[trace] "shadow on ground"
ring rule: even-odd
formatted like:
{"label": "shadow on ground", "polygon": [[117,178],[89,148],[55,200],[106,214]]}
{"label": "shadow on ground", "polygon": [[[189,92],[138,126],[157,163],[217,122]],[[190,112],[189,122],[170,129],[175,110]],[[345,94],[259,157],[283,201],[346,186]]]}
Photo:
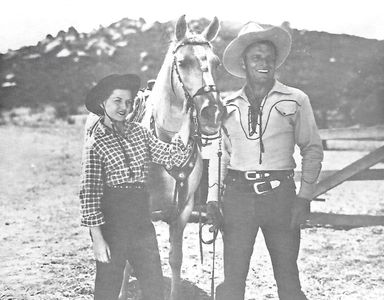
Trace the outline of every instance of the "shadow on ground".
{"label": "shadow on ground", "polygon": [[[198,287],[194,284],[188,281],[182,280],[182,300],[209,300],[210,296],[203,290]],[[136,279],[132,279],[128,285],[128,295],[126,299],[118,299],[121,300],[141,300],[141,294],[138,281]],[[167,277],[164,278],[166,300],[168,298],[170,293],[171,283],[171,279]]]}

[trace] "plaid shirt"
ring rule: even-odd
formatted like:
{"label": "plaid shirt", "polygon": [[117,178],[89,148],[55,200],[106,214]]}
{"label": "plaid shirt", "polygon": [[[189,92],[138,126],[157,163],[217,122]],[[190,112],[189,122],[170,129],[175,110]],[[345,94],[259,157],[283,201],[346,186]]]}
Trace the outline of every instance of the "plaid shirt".
{"label": "plaid shirt", "polygon": [[[105,223],[104,217],[100,207],[100,202],[103,195],[103,189],[104,185],[111,187],[120,186],[125,184],[138,182],[145,183],[147,179],[149,167],[148,164],[152,162],[166,166],[168,168],[175,166],[180,166],[186,159],[190,153],[191,147],[185,147],[182,141],[178,135],[173,138],[172,143],[166,143],[159,140],[155,137],[144,127],[137,123],[125,123],[124,137],[113,131],[100,122],[94,131],[91,137],[86,139],[84,149],[82,163],[82,172],[80,194],[79,194],[81,206],[81,225],[86,226],[97,226]],[[123,152],[122,146],[126,154],[126,157]]]}

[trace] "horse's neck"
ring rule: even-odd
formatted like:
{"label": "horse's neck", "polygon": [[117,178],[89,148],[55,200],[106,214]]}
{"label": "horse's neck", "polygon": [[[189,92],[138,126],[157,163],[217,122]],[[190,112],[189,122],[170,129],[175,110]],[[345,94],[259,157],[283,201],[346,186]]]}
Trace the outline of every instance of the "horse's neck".
{"label": "horse's neck", "polygon": [[148,110],[144,119],[148,127],[149,119],[153,116],[157,132],[159,133],[159,137],[163,140],[167,140],[173,136],[177,132],[178,132],[181,126],[183,116],[182,112],[183,108],[183,99],[178,99],[172,88],[171,83],[171,78],[172,58],[171,53],[168,53],[165,59],[162,67],[157,77],[155,85],[148,99],[152,108]]}

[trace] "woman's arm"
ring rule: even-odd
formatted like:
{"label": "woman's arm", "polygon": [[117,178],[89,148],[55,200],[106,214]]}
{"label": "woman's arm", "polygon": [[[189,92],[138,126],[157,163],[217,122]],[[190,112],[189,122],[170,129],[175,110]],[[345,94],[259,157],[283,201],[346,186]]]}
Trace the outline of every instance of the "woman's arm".
{"label": "woman's arm", "polygon": [[80,192],[81,214],[82,216],[81,221],[81,225],[89,227],[90,232],[93,244],[93,248],[95,259],[103,263],[109,263],[111,256],[109,247],[103,237],[100,225],[104,223],[104,217],[102,211],[101,213],[100,204],[101,198],[103,194],[103,188],[104,184],[103,179],[103,163],[100,156],[94,148],[94,140],[89,140],[85,142],[85,146],[83,154],[82,167],[82,175]]}
{"label": "woman's arm", "polygon": [[191,151],[191,147],[188,143],[190,132],[191,121],[189,112],[185,114],[182,125],[179,131],[173,138],[171,143],[166,143],[158,139],[154,136],[146,129],[145,133],[151,157],[151,160],[155,163],[163,165],[169,168],[181,165],[188,157]]}
{"label": "woman's arm", "polygon": [[104,224],[104,217],[100,207],[100,203],[103,192],[104,183],[103,180],[103,163],[101,158],[95,149],[93,141],[86,141],[86,142],[83,154],[82,165],[81,183],[79,196],[81,207],[81,225],[86,227],[97,226]]}

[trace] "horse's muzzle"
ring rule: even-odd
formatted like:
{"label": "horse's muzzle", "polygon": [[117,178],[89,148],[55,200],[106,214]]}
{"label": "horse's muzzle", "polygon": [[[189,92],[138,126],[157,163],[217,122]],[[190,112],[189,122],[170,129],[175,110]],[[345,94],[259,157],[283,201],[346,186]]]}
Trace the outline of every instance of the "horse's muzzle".
{"label": "horse's muzzle", "polygon": [[220,109],[220,105],[210,103],[209,105],[202,106],[199,114],[200,128],[203,133],[207,135],[211,135],[216,133],[219,131],[221,124],[223,113],[222,109]]}

